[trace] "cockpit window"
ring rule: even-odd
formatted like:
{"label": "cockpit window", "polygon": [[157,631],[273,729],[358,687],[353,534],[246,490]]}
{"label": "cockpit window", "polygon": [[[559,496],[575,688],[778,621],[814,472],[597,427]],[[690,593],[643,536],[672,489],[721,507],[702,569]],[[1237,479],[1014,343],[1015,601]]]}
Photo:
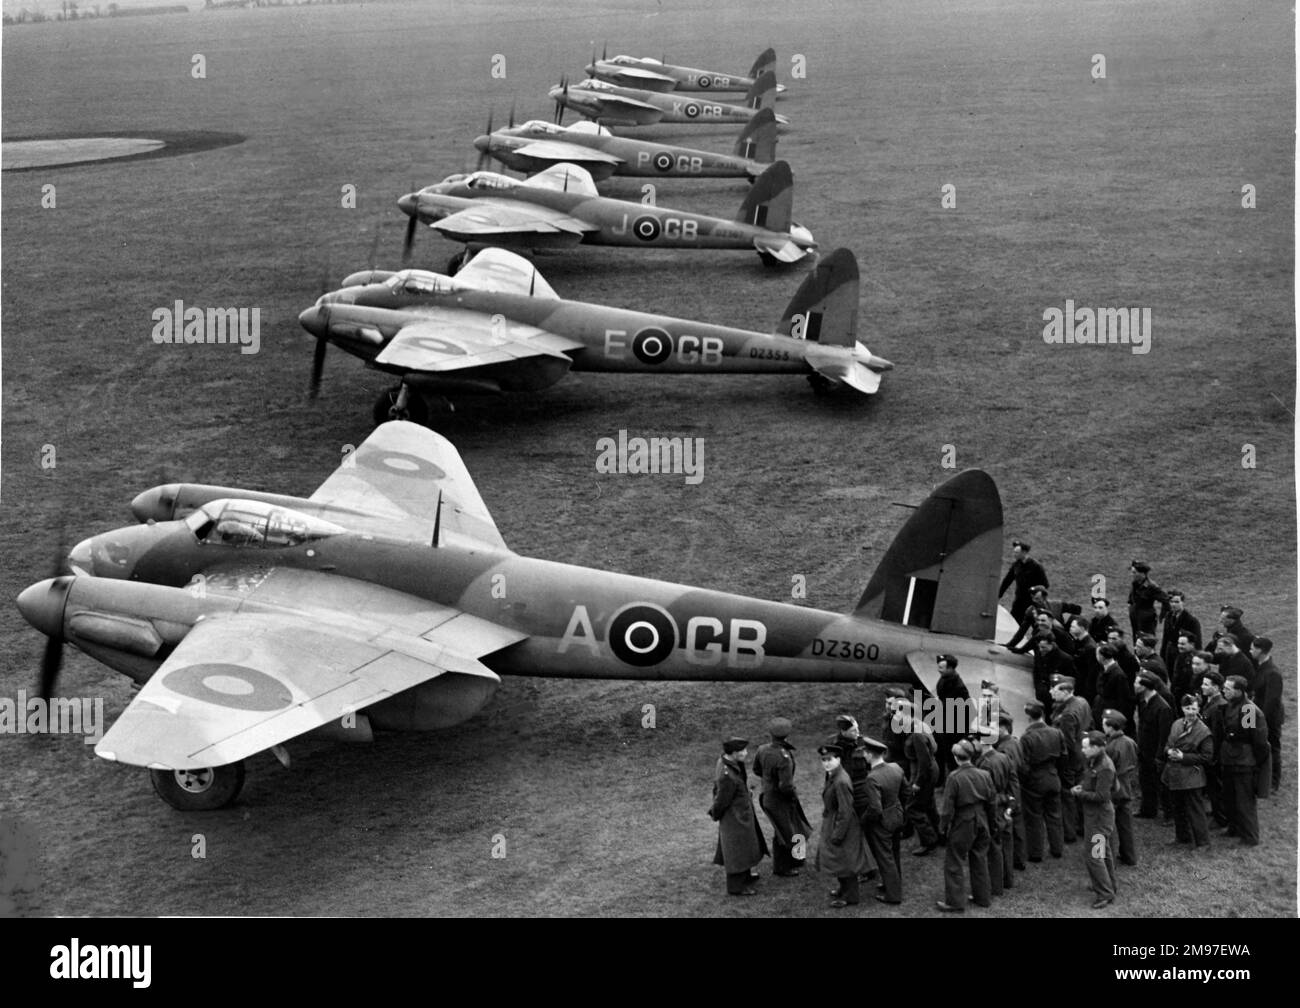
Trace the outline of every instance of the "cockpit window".
{"label": "cockpit window", "polygon": [[347,531],[332,523],[288,509],[257,501],[214,501],[188,516],[186,523],[200,541],[207,544],[241,547],[262,547],[271,548],[290,547]]}
{"label": "cockpit window", "polygon": [[461,182],[470,177],[463,173],[456,173],[446,177],[441,184],[443,185]]}
{"label": "cockpit window", "polygon": [[489,172],[480,172],[470,176],[467,186],[473,189],[499,189],[512,188],[515,184],[514,180],[504,176]]}
{"label": "cockpit window", "polygon": [[450,278],[428,271],[407,269],[402,271],[385,281],[389,290],[395,294],[400,293],[422,295],[449,292],[452,288]]}

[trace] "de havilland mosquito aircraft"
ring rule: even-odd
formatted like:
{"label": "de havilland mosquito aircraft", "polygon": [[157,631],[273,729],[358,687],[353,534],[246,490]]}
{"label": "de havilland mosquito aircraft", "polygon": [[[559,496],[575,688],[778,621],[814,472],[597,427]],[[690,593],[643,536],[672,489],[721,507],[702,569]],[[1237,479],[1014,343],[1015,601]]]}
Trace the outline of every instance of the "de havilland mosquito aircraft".
{"label": "de havilland mosquito aircraft", "polygon": [[[816,244],[809,230],[792,221],[793,179],[788,163],[777,160],[757,178],[734,220],[600,196],[587,170],[564,162],[521,181],[487,171],[451,175],[439,183],[400,197],[398,207],[409,217],[404,246],[404,262],[409,258],[417,223],[425,223],[451,240],[471,246],[493,246],[538,251],[569,247],[579,244],[690,249],[754,249],[768,266],[798,262],[815,250]],[[453,273],[465,256],[457,255],[448,268]]]}
{"label": "de havilland mosquito aircraft", "polygon": [[400,377],[399,386],[382,394],[373,412],[376,425],[391,419],[428,420],[428,398],[538,390],[554,384],[569,371],[644,373],[805,374],[818,392],[842,385],[865,394],[875,393],[890,362],[871,353],[857,338],[859,270],[852,252],[838,248],[807,275],[771,334],[576,301],[562,300],[530,262],[504,249],[488,248],[480,252],[453,277],[412,269],[395,272],[369,269],[345,278],[343,289],[325,294],[299,317],[301,325],[318,340],[312,374],[312,395],[318,393],[327,345],[332,343],[377,369]]}
{"label": "de havilland mosquito aircraft", "polygon": [[[604,50],[599,61],[594,59],[586,68],[586,74],[616,85],[635,87],[650,91],[707,92],[747,91],[764,72],[774,72],[776,61],[775,50],[769,48],[758,56],[747,75],[728,73],[675,65],[647,57],[634,57],[621,54],[610,58]],[[784,85],[777,85],[777,91],[785,91]]]}
{"label": "de havilland mosquito aircraft", "polygon": [[[732,104],[675,93],[663,93],[616,86],[590,77],[574,84],[563,81],[547,93],[556,104],[556,122],[560,121],[565,109],[607,125],[650,125],[658,123],[741,123],[749,121],[776,93],[775,76],[767,71],[747,91],[743,104]],[[777,114],[777,124],[788,125],[788,118]]]}
{"label": "de havilland mosquito aircraft", "polygon": [[611,176],[697,178],[733,177],[755,179],[776,159],[777,130],[775,116],[771,109],[762,109],[746,123],[730,155],[645,140],[619,137],[595,122],[584,120],[566,127],[537,119],[492,132],[490,118],[487,133],[476,138],[473,145],[481,154],[478,169],[484,170],[488,156],[513,170],[531,174],[563,162],[581,166],[598,182]]}
{"label": "de havilland mosquito aircraft", "polygon": [[287,765],[283,742],[308,735],[369,741],[374,729],[435,730],[470,719],[491,699],[502,675],[603,679],[936,684],[938,654],[956,655],[959,673],[979,697],[981,680],[997,683],[1001,707],[1016,712],[1032,692],[1030,660],[994,644],[1003,514],[996,486],[982,470],[966,470],[941,485],[914,511],[880,563],[853,612],[844,614],[526,557],[508,548],[455,449],[438,434],[405,421],[382,425],[308,498],[227,487],[171,484],[143,492],[130,505],[141,524],[96,535],[76,545],[68,559],[72,573],[35,583],[17,597],[23,617],[49,637],[41,678],[42,695],[54,692],[65,642],[136,681],[142,688],[95,747],[97,756],[149,769],[160,797],[181,810],[213,809],[232,801],[244,781],[243,759],[270,749]]}

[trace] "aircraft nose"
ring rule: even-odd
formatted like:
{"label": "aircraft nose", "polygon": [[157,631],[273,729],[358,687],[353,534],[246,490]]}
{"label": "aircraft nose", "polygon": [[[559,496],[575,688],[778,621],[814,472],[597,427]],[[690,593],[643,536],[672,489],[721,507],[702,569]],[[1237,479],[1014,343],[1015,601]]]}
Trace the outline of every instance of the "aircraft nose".
{"label": "aircraft nose", "polygon": [[473,143],[474,147],[481,153],[487,153],[490,146],[490,138],[487,134],[476,137]]}
{"label": "aircraft nose", "polygon": [[324,328],[323,322],[325,313],[319,305],[302,311],[298,317],[301,326],[309,333],[315,336],[320,336]]}
{"label": "aircraft nose", "polygon": [[92,540],[88,538],[75,545],[69,555],[68,560],[71,570],[76,574],[93,575],[94,569]]}
{"label": "aircraft nose", "polygon": [[876,371],[884,371],[891,370],[895,367],[892,362],[876,355],[872,354],[867,362],[867,366]]}
{"label": "aircraft nose", "polygon": [[400,210],[408,216],[414,217],[418,213],[419,205],[418,195],[414,194],[407,194],[402,196],[397,200],[397,204]]}
{"label": "aircraft nose", "polygon": [[62,635],[64,611],[69,586],[73,579],[65,576],[39,582],[22,591],[16,599],[16,604],[23,617],[35,628],[50,637]]}
{"label": "aircraft nose", "polygon": [[143,523],[151,521],[167,521],[173,518],[175,505],[179,490],[179,484],[170,484],[152,488],[137,495],[131,503],[130,510],[138,522]]}

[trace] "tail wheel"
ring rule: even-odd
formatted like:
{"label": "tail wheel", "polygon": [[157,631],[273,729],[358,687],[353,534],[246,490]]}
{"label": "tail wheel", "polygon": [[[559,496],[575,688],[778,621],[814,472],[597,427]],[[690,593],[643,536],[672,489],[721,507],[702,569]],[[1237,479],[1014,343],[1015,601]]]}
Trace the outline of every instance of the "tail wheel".
{"label": "tail wheel", "polygon": [[813,373],[806,376],[816,396],[821,396],[830,395],[834,387],[835,383],[820,373]]}
{"label": "tail wheel", "polygon": [[208,811],[222,808],[234,800],[242,788],[245,778],[244,764],[240,762],[222,766],[187,770],[150,770],[153,786],[158,795],[172,807],[182,811]]}

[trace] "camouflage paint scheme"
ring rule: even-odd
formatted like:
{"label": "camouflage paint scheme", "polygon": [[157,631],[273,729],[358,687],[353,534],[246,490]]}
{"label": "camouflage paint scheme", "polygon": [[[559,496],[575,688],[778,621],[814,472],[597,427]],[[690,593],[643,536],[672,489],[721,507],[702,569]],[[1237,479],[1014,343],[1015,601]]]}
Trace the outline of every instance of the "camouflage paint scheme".
{"label": "camouflage paint scheme", "polygon": [[[309,499],[175,483],[144,492],[131,503],[140,524],[93,536],[70,552],[73,574],[36,583],[19,595],[18,606],[28,621],[144,685],[96,748],[97,755],[135,765],[178,771],[230,764],[342,718],[362,718],[366,728],[437,729],[471,717],[490,699],[501,675],[650,680],[933,683],[935,654],[956,654],[967,681],[990,678],[1001,683],[1004,704],[1031,693],[1029,660],[980,638],[994,633],[1002,506],[990,477],[971,469],[945,482],[912,514],[851,615],[521,556],[507,548],[455,449],[438,434],[406,422],[381,425]],[[931,588],[925,613],[907,612],[924,583]]]}

